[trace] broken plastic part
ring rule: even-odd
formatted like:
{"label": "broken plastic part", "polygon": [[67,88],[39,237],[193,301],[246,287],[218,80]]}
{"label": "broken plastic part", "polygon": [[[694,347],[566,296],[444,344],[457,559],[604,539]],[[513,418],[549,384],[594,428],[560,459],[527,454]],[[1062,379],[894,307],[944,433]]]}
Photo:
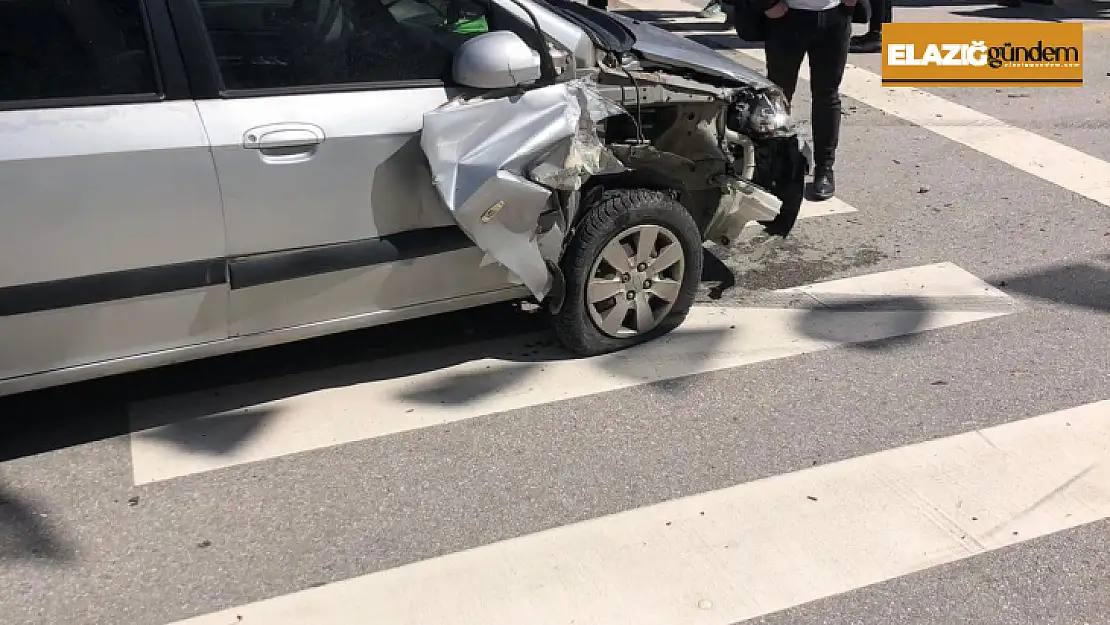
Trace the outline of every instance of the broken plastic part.
{"label": "broken plastic part", "polygon": [[588,176],[624,170],[623,166],[601,142],[595,128],[600,121],[625,111],[619,105],[603,97],[591,81],[576,80],[494,98],[455,99],[424,115],[421,145],[427,158],[435,187],[462,230],[482,249],[524,283],[538,300],[542,300],[553,285],[547,260],[558,247],[549,239],[556,234],[561,245],[564,234],[555,228],[543,233],[540,219],[551,207],[552,190],[576,191]]}
{"label": "broken plastic part", "polygon": [[740,133],[730,129],[726,129],[726,137],[729,142],[740,145],[743,151],[743,169],[742,178],[749,181],[753,178],[755,169],[755,148],[754,144],[750,138]]}
{"label": "broken plastic part", "polygon": [[747,181],[733,178],[726,183],[726,191],[722,194],[718,208],[706,229],[705,238],[726,245],[736,240],[744,226],[754,221],[769,221],[778,216],[782,201],[771,193]]}

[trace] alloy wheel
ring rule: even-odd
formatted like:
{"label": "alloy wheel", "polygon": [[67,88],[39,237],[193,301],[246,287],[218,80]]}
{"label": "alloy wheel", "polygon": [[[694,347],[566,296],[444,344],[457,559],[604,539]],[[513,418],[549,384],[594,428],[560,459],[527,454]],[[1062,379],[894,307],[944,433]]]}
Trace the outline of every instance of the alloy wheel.
{"label": "alloy wheel", "polygon": [[678,239],[668,228],[654,224],[641,224],[626,229],[607,243],[593,264],[586,287],[586,303],[591,320],[602,333],[615,338],[627,338],[651,331],[667,316],[679,295],[682,285],[686,259],[682,246]]}

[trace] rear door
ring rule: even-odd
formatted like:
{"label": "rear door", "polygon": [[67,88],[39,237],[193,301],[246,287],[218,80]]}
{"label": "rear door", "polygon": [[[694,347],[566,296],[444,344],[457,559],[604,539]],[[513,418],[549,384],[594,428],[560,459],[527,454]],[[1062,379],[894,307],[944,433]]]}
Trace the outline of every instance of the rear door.
{"label": "rear door", "polygon": [[430,5],[386,5],[381,0],[179,0],[174,20],[196,29],[203,45],[187,57],[196,74],[210,71],[209,93],[197,103],[213,146],[225,207],[230,262],[232,334],[251,334],[341,318],[382,312],[506,287],[509,274],[496,264],[480,267],[483,255],[457,227],[434,190],[419,142],[423,114],[446,102],[453,50],[467,37],[442,28],[443,17]]}
{"label": "rear door", "polygon": [[[0,379],[213,341],[227,337],[227,293],[222,213],[216,174],[199,114],[190,96],[165,7],[154,0],[146,8],[140,0],[0,0]],[[157,49],[150,33],[159,32]]]}

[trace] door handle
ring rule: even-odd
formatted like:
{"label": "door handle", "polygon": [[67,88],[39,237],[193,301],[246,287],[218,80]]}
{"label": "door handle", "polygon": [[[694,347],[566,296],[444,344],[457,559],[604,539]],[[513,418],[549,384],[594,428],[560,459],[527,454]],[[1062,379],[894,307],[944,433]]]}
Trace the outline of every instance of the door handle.
{"label": "door handle", "polygon": [[242,144],[244,148],[261,150],[283,148],[309,147],[321,144],[325,140],[325,135],[322,129],[312,124],[302,123],[283,123],[260,126],[250,129],[244,133]]}

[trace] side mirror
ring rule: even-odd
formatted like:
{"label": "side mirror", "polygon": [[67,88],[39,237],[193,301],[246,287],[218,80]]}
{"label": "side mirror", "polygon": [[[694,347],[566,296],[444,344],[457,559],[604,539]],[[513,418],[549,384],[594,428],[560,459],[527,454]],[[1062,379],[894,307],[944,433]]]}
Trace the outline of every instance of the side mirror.
{"label": "side mirror", "polygon": [[508,31],[495,31],[482,34],[466,41],[457,49],[453,64],[453,78],[456,83],[468,87],[484,89],[497,89],[508,88],[534,82],[541,78],[541,62],[539,54],[535,52],[515,33]]}

